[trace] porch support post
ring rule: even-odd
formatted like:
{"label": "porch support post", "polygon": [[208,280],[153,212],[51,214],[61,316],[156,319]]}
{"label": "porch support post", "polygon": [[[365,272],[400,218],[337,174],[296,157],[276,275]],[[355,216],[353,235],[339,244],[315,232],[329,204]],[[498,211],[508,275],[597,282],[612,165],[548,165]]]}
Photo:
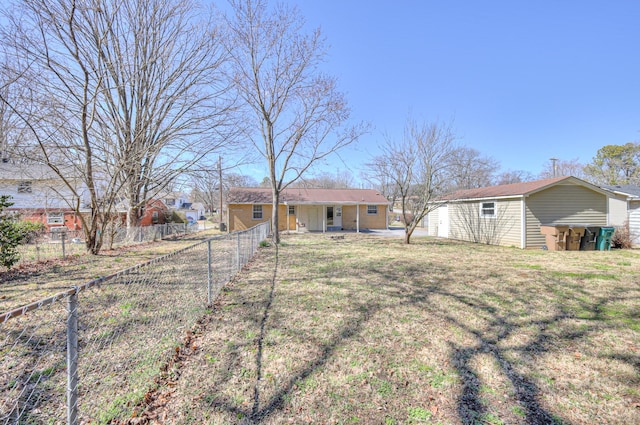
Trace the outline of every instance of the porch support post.
{"label": "porch support post", "polygon": [[326,205],[323,205],[322,209],[323,211],[323,216],[322,223],[323,233],[327,232],[326,231],[326,225],[327,209]]}
{"label": "porch support post", "polygon": [[287,228],[287,233],[290,233],[290,220],[289,207],[287,203],[288,202],[285,202],[286,214],[286,219],[287,223],[286,230]]}
{"label": "porch support post", "polygon": [[356,221],[357,233],[361,232],[360,231],[360,211],[359,204],[356,204]]}

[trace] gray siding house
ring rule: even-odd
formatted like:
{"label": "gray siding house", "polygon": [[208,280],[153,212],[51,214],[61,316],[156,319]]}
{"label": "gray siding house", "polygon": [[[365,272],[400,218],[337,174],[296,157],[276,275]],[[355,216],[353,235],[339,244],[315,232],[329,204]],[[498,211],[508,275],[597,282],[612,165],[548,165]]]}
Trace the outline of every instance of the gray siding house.
{"label": "gray siding house", "polygon": [[615,197],[610,198],[610,209],[616,212],[615,219],[611,224],[615,226],[621,226],[628,222],[631,241],[634,248],[640,247],[640,186],[632,185],[618,185],[614,186],[603,186],[608,190],[614,193]]}
{"label": "gray siding house", "polygon": [[575,177],[559,177],[528,182],[459,191],[444,197],[445,202],[429,214],[429,235],[481,243],[533,249],[545,246],[545,237],[540,230],[540,225],[549,224],[558,224],[604,226],[610,225],[609,203],[612,193]]}

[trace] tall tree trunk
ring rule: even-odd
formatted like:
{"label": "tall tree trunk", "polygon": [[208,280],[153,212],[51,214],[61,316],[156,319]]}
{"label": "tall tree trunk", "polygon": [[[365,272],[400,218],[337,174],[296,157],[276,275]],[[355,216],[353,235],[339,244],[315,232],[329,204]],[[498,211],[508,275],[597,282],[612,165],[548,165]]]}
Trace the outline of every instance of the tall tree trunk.
{"label": "tall tree trunk", "polygon": [[279,218],[278,209],[279,203],[280,191],[274,188],[272,190],[273,199],[272,210],[272,241],[275,245],[280,243],[280,236],[278,228],[279,222]]}
{"label": "tall tree trunk", "polygon": [[408,228],[405,228],[404,243],[406,244],[410,244],[410,240],[413,230]]}

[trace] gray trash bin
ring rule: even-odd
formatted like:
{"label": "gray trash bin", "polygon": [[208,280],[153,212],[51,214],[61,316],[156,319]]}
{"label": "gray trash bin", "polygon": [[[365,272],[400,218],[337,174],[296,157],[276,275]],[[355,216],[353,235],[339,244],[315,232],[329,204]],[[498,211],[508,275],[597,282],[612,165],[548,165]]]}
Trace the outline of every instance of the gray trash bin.
{"label": "gray trash bin", "polygon": [[598,235],[600,231],[600,227],[592,226],[586,226],[584,235],[582,238],[580,245],[580,250],[584,251],[591,250],[595,250],[596,240]]}

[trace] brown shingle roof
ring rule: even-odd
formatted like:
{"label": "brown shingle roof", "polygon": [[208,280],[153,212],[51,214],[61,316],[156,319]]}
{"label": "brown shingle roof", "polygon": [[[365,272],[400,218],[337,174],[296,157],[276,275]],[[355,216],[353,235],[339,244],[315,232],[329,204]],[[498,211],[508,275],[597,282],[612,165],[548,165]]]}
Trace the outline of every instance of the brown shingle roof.
{"label": "brown shingle roof", "polygon": [[[307,188],[288,188],[281,191],[280,202],[290,204],[355,204],[359,203],[368,204],[389,204],[389,201],[376,190],[366,189],[329,189]],[[227,198],[227,204],[270,204],[272,201],[272,193],[270,188],[231,188]]]}
{"label": "brown shingle roof", "polygon": [[494,186],[474,189],[456,191],[442,198],[449,201],[458,200],[492,198],[526,195],[543,189],[569,179],[576,182],[581,182],[590,187],[591,185],[576,178],[563,176],[563,177],[550,178],[528,182]]}

